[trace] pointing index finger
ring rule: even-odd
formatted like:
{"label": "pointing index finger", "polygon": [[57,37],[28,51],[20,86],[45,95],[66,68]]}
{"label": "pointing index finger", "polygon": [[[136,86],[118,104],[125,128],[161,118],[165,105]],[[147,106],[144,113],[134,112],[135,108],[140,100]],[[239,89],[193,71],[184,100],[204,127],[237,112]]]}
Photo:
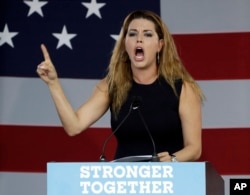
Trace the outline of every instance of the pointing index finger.
{"label": "pointing index finger", "polygon": [[41,44],[41,48],[43,55],[45,61],[51,61],[50,56],[46,47],[44,44]]}

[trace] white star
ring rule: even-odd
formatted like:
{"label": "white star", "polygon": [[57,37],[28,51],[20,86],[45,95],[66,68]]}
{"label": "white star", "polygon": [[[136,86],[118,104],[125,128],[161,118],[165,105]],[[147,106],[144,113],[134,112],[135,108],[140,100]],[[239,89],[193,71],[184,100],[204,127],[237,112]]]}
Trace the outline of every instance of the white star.
{"label": "white star", "polygon": [[14,48],[13,41],[12,43],[12,38],[16,36],[18,33],[19,32],[9,32],[9,30],[7,24],[6,24],[3,31],[4,32],[0,32],[0,46],[1,46],[5,43],[9,44],[10,46]]}
{"label": "white star", "polygon": [[57,45],[57,49],[61,47],[63,45],[65,45],[68,46],[71,50],[72,48],[71,44],[70,39],[74,38],[77,34],[70,34],[68,33],[65,25],[64,25],[61,33],[53,33],[53,37],[54,35],[57,39],[58,38],[59,41]]}
{"label": "white star", "polygon": [[113,34],[109,35],[115,40],[117,41],[119,37],[119,35]]}
{"label": "white star", "polygon": [[40,0],[34,0],[30,1],[30,0],[28,1],[24,1],[24,3],[28,5],[30,8],[28,15],[29,16],[35,12],[36,12],[43,17],[43,13],[41,8],[46,4],[49,3],[44,1],[42,2],[38,1]]}
{"label": "white star", "polygon": [[93,14],[94,14],[100,18],[102,18],[100,12],[100,10],[99,9],[103,7],[106,3],[97,3],[96,0],[91,0],[91,3],[82,3],[82,5],[86,7],[88,10],[86,17],[87,18]]}

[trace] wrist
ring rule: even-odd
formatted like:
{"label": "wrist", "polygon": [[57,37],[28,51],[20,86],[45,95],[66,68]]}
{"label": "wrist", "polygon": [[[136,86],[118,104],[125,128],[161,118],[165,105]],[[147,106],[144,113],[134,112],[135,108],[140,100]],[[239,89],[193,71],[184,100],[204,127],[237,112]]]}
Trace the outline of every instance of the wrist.
{"label": "wrist", "polygon": [[50,89],[55,89],[53,88],[57,89],[55,88],[61,88],[61,85],[59,79],[53,79],[55,80],[50,80],[47,84]]}
{"label": "wrist", "polygon": [[178,162],[177,157],[173,154],[169,155],[171,156],[171,162]]}

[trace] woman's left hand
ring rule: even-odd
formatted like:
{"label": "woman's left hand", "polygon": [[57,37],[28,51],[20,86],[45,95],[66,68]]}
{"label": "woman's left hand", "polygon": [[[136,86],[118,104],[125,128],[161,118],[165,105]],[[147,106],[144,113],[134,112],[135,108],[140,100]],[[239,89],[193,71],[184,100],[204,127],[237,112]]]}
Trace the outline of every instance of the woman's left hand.
{"label": "woman's left hand", "polygon": [[171,162],[171,157],[169,153],[167,152],[162,152],[157,154],[159,158],[160,162]]}

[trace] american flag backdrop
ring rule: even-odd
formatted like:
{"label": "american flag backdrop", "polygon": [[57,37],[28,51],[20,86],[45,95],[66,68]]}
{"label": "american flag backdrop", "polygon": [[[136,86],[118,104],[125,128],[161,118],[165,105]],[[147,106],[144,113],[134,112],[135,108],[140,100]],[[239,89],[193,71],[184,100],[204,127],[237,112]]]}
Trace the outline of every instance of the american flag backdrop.
{"label": "american flag backdrop", "polygon": [[[43,60],[40,48],[40,43],[45,43],[58,72],[63,88],[72,105],[75,109],[90,96],[95,85],[105,74],[111,53],[124,18],[128,13],[136,9],[149,9],[159,14],[168,26],[173,35],[180,55],[185,66],[202,87],[206,97],[203,107],[203,153],[200,161],[210,161],[218,172],[224,177],[226,194],[229,195],[229,178],[250,178],[250,6],[250,0],[174,0],[28,0],[1,0],[0,5],[0,195],[7,195],[17,194],[22,195],[46,195],[46,163],[51,161],[66,162],[97,161],[100,155],[103,142],[110,132],[109,113],[82,134],[75,137],[69,137],[62,128],[47,87],[36,74],[36,67]],[[114,152],[116,143],[114,139],[108,143],[106,154],[111,161]]]}

